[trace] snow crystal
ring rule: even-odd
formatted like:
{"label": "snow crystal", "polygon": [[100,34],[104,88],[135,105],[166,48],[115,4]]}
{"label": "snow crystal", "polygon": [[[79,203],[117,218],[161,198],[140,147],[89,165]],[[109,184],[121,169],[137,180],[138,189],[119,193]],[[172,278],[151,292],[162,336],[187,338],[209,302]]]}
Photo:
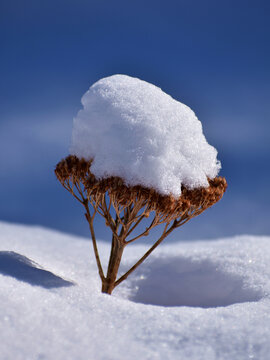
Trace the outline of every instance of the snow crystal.
{"label": "snow crystal", "polygon": [[123,178],[128,185],[141,185],[154,188],[162,194],[171,194],[177,197],[181,194],[181,184],[189,188],[204,187],[208,186],[207,177],[213,178],[217,175],[220,168],[220,163],[217,159],[217,152],[215,148],[208,144],[202,131],[202,124],[190,108],[165,93],[159,88],[142,80],[124,75],[115,75],[100,80],[90,87],[82,98],[83,108],[74,120],[70,153],[86,159],[94,158],[91,170],[97,178],[116,176]]}

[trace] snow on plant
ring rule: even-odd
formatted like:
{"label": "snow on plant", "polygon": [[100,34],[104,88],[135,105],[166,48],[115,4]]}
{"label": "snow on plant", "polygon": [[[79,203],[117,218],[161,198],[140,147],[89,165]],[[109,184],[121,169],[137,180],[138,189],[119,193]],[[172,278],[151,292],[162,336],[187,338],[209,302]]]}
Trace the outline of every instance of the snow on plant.
{"label": "snow on plant", "polygon": [[[124,75],[116,75],[100,80],[90,87],[82,99],[83,108],[74,120],[72,137],[71,154],[57,164],[55,172],[59,181],[83,206],[90,229],[96,261],[102,284],[102,292],[111,294],[114,288],[129,276],[173,230],[181,226],[220,200],[227,186],[225,178],[217,177],[220,167],[216,149],[208,144],[202,132],[202,125],[190,108],[174,99],[155,86],[144,81]],[[164,226],[161,235],[148,251],[124,274],[116,279],[124,249],[127,245],[148,234],[150,230],[161,224]],[[106,276],[103,270],[99,255],[94,228],[95,215],[101,215],[112,232],[112,246]],[[144,229],[134,236],[143,220],[147,221]]]}

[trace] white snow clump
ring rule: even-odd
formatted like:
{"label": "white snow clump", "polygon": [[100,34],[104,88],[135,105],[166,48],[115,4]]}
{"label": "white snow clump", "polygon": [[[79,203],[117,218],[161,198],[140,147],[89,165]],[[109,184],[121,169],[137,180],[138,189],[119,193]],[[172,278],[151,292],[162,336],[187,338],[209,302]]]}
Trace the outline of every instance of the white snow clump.
{"label": "white snow clump", "polygon": [[99,179],[111,176],[120,176],[127,185],[140,185],[155,189],[162,194],[171,194],[175,197],[181,196],[181,184],[190,189],[208,186],[207,177],[212,178],[216,177],[221,166],[217,158],[217,152],[215,148],[208,144],[202,131],[202,125],[194,113],[189,107],[174,99],[159,88],[142,80],[124,75],[114,75],[97,81],[83,96],[82,101],[83,109],[79,111],[74,121],[70,153],[80,158],[94,159],[91,168],[92,173]]}

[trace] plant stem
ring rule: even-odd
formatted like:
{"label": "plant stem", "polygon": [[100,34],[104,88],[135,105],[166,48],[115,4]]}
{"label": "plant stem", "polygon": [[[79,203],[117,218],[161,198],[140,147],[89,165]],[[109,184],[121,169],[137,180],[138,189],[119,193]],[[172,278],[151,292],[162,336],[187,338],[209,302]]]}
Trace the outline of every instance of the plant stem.
{"label": "plant stem", "polygon": [[121,260],[123,252],[125,247],[125,243],[121,242],[118,238],[113,235],[112,242],[112,244],[110,256],[109,263],[107,271],[107,277],[102,280],[102,292],[104,293],[111,294],[115,286],[115,283]]}
{"label": "plant stem", "polygon": [[140,265],[153,251],[172,231],[176,226],[176,222],[174,222],[172,226],[167,231],[168,224],[166,224],[165,228],[162,235],[161,236],[148,251],[144,254],[142,258],[141,258],[122,276],[115,282],[115,287],[117,286],[123,281]]}
{"label": "plant stem", "polygon": [[91,234],[92,242],[95,256],[99,274],[101,281],[105,281],[103,280],[105,279],[101,263],[99,256],[96,240],[95,235],[93,224],[93,218],[91,217],[88,205],[86,207],[85,205],[86,213],[85,215],[88,222]]}

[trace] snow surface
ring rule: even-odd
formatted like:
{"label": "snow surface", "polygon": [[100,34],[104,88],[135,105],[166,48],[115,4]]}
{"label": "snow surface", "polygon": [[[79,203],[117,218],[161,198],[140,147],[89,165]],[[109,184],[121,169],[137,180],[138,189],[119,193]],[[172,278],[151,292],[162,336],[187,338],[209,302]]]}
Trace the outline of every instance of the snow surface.
{"label": "snow surface", "polygon": [[91,170],[96,177],[118,176],[123,178],[129,186],[140,184],[148,187],[152,187],[163,194],[172,194],[177,198],[181,193],[181,183],[189,188],[204,187],[208,186],[207,177],[214,178],[218,173],[221,166],[217,158],[217,150],[208,144],[202,131],[202,125],[190,108],[165,93],[159,88],[142,80],[124,75],[115,75],[100,80],[90,87],[82,98],[83,108],[74,120],[70,153],[87,159],[94,158]]}
{"label": "snow surface", "polygon": [[[167,359],[212,360],[217,359],[240,360],[255,359],[268,360],[270,351],[270,237],[244,236],[213,241],[183,242],[161,245],[133,276],[119,287],[113,296],[100,294],[100,286],[90,240],[36,227],[0,223],[0,329],[1,333],[0,360],[50,359],[55,360],[84,359],[107,360],[132,359]],[[146,250],[145,246],[131,245],[125,254],[122,271],[126,269]],[[109,251],[109,245],[104,242],[98,242],[103,262]]]}

